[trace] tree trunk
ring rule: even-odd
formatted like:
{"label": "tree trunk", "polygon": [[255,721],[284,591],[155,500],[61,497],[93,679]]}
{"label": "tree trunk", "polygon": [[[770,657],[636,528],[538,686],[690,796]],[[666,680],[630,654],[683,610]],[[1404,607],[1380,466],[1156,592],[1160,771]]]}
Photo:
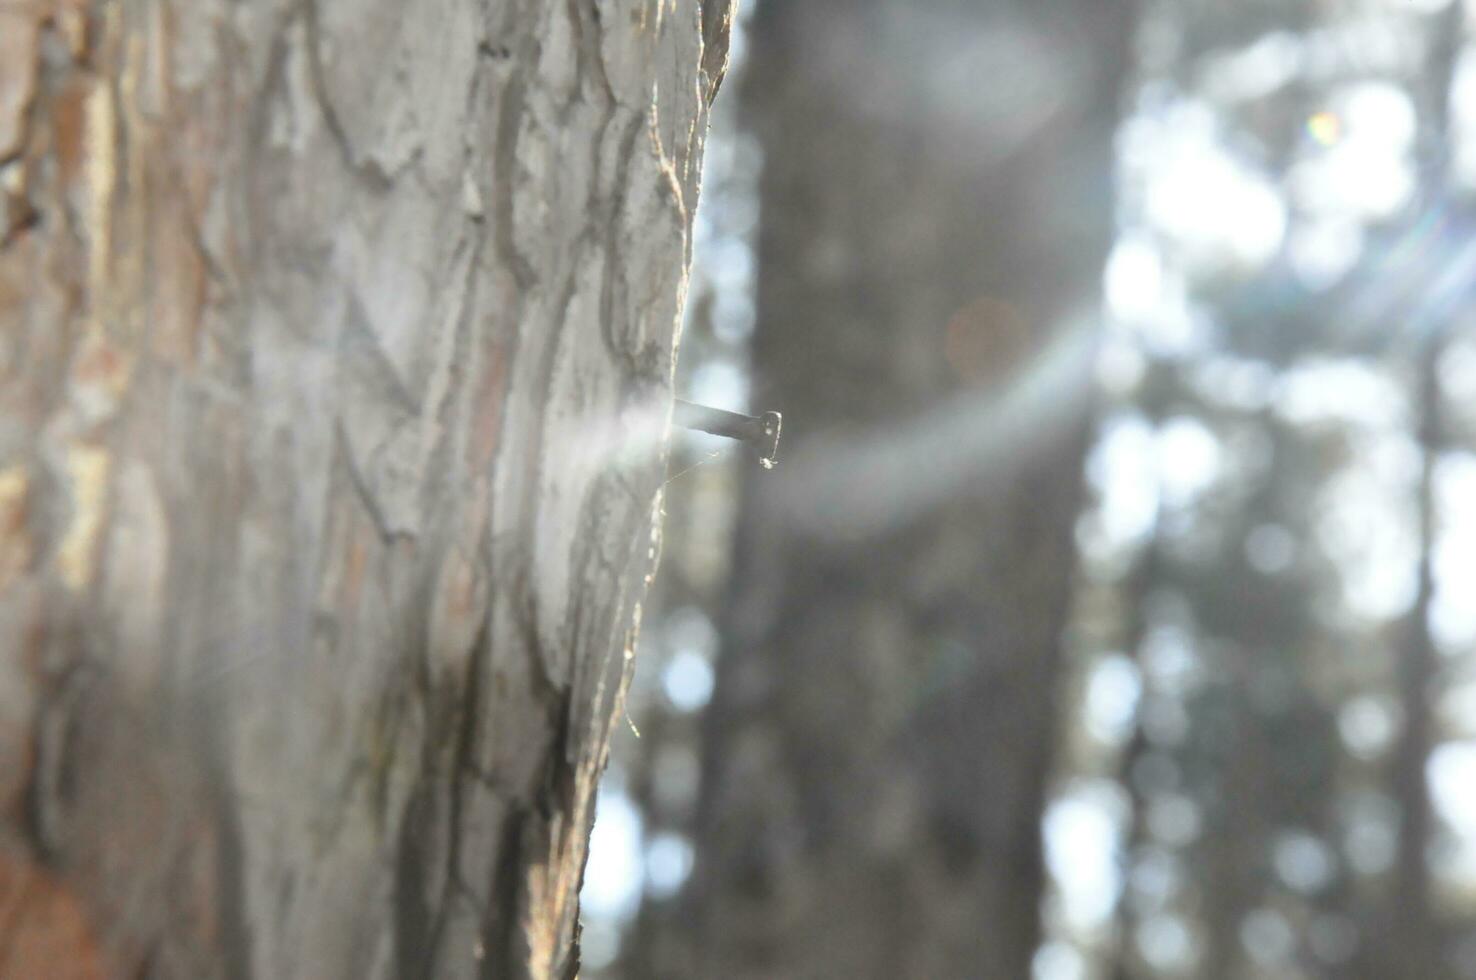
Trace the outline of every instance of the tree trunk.
{"label": "tree trunk", "polygon": [[0,7],[0,786],[0,976],[569,977],[577,970],[577,899],[595,788],[625,684],[643,588],[654,562],[670,379],[709,100],[725,64],[727,3],[535,2],[332,0],[240,5],[221,0],[25,0]]}
{"label": "tree trunk", "polygon": [[[1440,373],[1447,337],[1462,328],[1458,314],[1444,313],[1438,321],[1418,324],[1423,331],[1410,355],[1417,441],[1422,459],[1415,504],[1419,553],[1416,594],[1394,642],[1396,650],[1395,683],[1403,723],[1393,751],[1391,787],[1400,812],[1392,889],[1381,910],[1386,938],[1364,952],[1376,968],[1402,969],[1435,980],[1452,975],[1433,895],[1429,850],[1438,830],[1427,777],[1431,754],[1442,735],[1435,701],[1445,679],[1431,624],[1436,589],[1435,554],[1440,534],[1436,474],[1447,439]],[[1464,209],[1450,186],[1450,163],[1459,135],[1453,122],[1450,102],[1465,41],[1464,9],[1454,7],[1440,16],[1423,85],[1415,93],[1423,99],[1425,177],[1430,211],[1458,215]],[[1431,295],[1440,287],[1432,284],[1426,287]],[[1429,308],[1411,303],[1417,311]]]}
{"label": "tree trunk", "polygon": [[683,940],[656,957],[672,977],[1028,977],[1042,883],[1038,826],[1051,755],[1057,654],[1069,602],[1097,284],[1111,229],[1111,140],[1133,16],[1129,3],[809,0],[760,6],[754,20],[745,106],[764,148],[753,408],[783,410],[788,446],[774,474],[755,469],[746,487],[719,679],[707,731],[694,877]]}

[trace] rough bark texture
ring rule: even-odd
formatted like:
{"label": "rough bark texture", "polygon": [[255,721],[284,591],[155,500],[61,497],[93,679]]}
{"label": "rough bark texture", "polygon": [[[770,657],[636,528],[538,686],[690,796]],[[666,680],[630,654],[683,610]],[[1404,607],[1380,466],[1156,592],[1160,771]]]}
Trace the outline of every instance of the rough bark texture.
{"label": "rough bark texture", "polygon": [[577,970],[577,898],[596,781],[624,687],[641,595],[653,561],[674,339],[724,12],[662,1],[320,0],[239,4],[216,0],[23,0],[0,5],[0,976],[561,977]]}
{"label": "rough bark texture", "polygon": [[1128,3],[1077,0],[1007,3],[808,0],[759,6],[745,80],[746,108],[763,146],[754,408],[783,410],[788,446],[775,473],[755,471],[747,486],[718,684],[707,732],[695,871],[683,939],[649,955],[663,977],[1028,977],[1042,878],[1038,826],[1049,762],[1058,645],[1068,603],[1097,281],[1111,230],[1111,140],[1132,18]]}

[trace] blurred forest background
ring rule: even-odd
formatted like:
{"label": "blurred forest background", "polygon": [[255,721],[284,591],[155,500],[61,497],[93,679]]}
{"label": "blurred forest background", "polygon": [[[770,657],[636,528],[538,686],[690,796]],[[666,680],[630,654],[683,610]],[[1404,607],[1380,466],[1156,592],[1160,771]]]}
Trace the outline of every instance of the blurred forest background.
{"label": "blurred forest background", "polygon": [[773,474],[722,441],[683,433],[673,445],[663,566],[647,610],[629,716],[604,783],[584,891],[585,974],[597,977],[1305,977],[1476,978],[1476,339],[1471,301],[1476,281],[1476,4],[1465,0],[865,0],[745,1],[707,163],[678,393],[721,408],[784,411],[786,441]]}

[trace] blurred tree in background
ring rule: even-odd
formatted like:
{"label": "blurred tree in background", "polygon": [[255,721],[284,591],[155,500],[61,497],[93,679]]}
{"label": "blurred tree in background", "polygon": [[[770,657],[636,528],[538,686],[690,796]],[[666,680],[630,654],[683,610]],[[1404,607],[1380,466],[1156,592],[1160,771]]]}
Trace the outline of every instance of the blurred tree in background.
{"label": "blurred tree in background", "polygon": [[[793,437],[779,471],[747,470],[730,593],[717,614],[722,636],[715,702],[706,715],[695,880],[677,902],[683,922],[651,949],[645,972],[667,976],[950,976],[980,968],[1005,977],[1029,969],[1042,879],[1037,825],[1054,736],[1057,647],[1070,596],[1073,522],[1086,432],[1097,284],[1111,235],[1111,141],[1131,34],[1131,6],[1119,3],[1000,4],[772,4],[757,8],[742,98],[762,155],[752,404],[781,406]],[[993,85],[977,85],[980,63],[998,65]]]}

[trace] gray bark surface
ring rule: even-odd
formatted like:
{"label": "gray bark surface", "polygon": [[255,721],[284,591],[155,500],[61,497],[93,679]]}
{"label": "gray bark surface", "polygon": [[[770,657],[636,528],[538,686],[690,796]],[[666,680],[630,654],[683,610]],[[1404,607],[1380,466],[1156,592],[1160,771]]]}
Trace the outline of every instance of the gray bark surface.
{"label": "gray bark surface", "polygon": [[640,600],[654,564],[671,372],[710,97],[724,62],[726,5],[608,2],[312,0],[242,5],[213,0],[37,0],[0,6],[0,976],[317,977],[567,977],[577,970],[577,901],[596,784],[627,677]]}
{"label": "gray bark surface", "polygon": [[754,471],[746,485],[715,697],[706,726],[694,877],[671,913],[681,924],[642,932],[652,975],[725,978],[1016,978],[1030,976],[1042,882],[1039,823],[1051,757],[1058,650],[1067,614],[1086,423],[1096,289],[1111,230],[1111,141],[1133,19],[1130,4],[1081,1],[994,3],[811,0],[758,7],[744,79],[745,110],[763,147],[753,408],[782,410],[786,443],[776,472]]}

